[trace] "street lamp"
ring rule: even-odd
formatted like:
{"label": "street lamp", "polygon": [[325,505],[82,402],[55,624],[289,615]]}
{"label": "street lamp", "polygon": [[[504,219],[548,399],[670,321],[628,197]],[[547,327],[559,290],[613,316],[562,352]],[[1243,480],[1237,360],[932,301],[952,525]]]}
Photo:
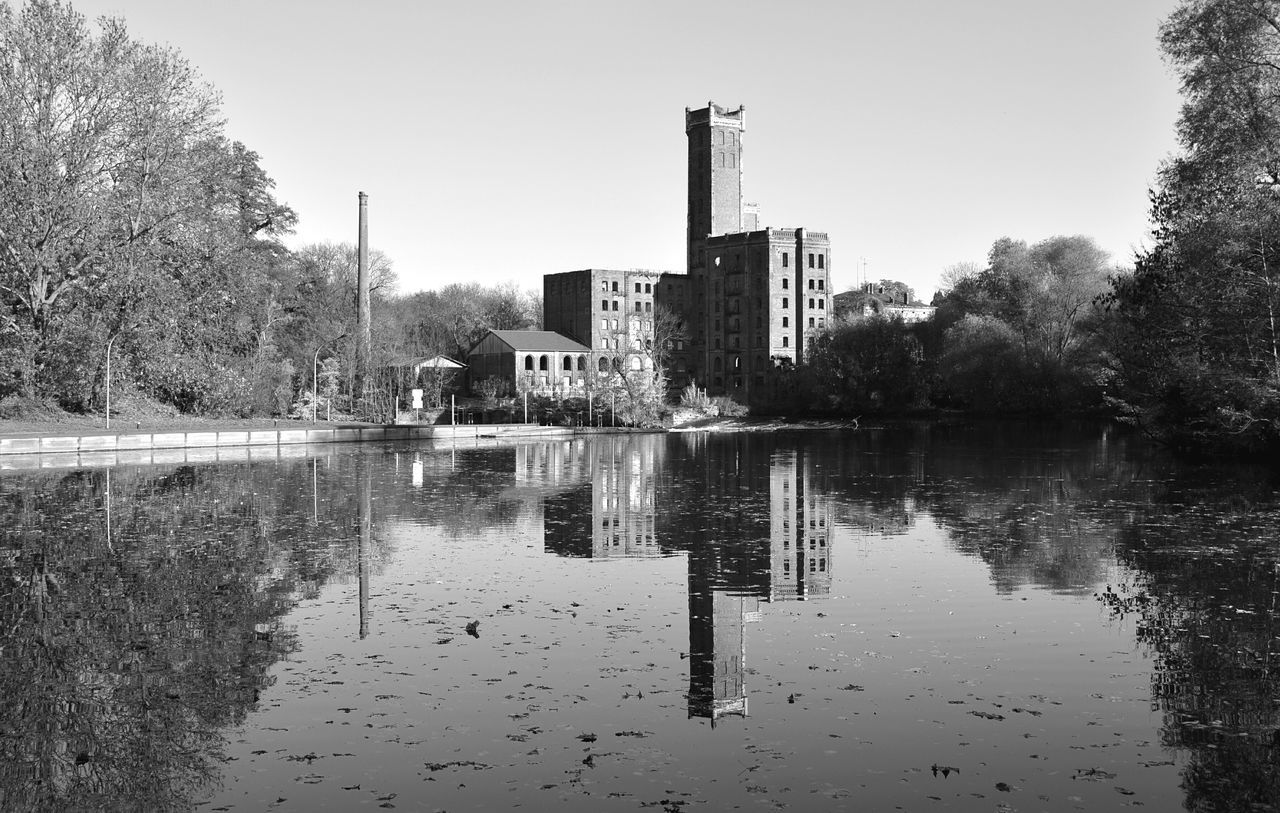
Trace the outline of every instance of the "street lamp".
{"label": "street lamp", "polygon": [[338,336],[322,342],[317,348],[313,356],[313,424],[317,422],[318,418],[318,402],[319,398],[318,385],[318,355],[324,347],[345,337],[347,334],[344,332]]}
{"label": "street lamp", "polygon": [[106,417],[106,429],[110,429],[111,391],[111,356],[113,345],[115,340],[121,334],[117,333],[109,338],[106,348],[106,366],[105,377],[106,403],[105,407]]}

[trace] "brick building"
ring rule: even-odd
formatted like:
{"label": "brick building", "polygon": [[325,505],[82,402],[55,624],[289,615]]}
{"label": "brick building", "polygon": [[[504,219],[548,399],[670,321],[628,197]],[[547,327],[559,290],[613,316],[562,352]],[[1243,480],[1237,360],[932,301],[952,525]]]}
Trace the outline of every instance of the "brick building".
{"label": "brick building", "polygon": [[[684,274],[647,270],[585,269],[543,276],[543,324],[545,329],[560,333],[590,348],[598,370],[600,359],[620,360],[624,369],[648,369],[655,357],[653,343],[665,338],[661,320],[683,320],[687,301],[687,278]],[[687,382],[686,339],[674,339],[669,350],[668,378],[671,388],[682,388]]]}
{"label": "brick building", "polygon": [[527,391],[537,394],[563,397],[586,395],[589,364],[589,348],[553,331],[511,330],[491,330],[469,351],[467,359],[472,387],[486,378],[497,378],[504,381],[509,392],[519,393]]}
{"label": "brick building", "polygon": [[638,370],[651,361],[656,315],[661,308],[677,317],[683,337],[669,346],[668,384],[676,392],[692,381],[713,395],[728,394],[745,403],[770,397],[781,380],[775,372],[801,362],[810,333],[825,328],[831,315],[830,244],[826,234],[799,228],[761,227],[758,206],[742,201],[744,109],[728,110],[710,102],[706,108],[685,111],[688,158],[687,268],[685,274],[661,271],[588,269],[544,276],[544,329],[559,332],[592,349],[594,370],[605,356],[622,357],[624,368]]}
{"label": "brick building", "polygon": [[688,158],[687,256],[690,300],[686,312],[691,348],[688,360],[691,375],[712,394],[728,394],[746,402],[769,396],[775,383],[773,371],[802,361],[808,334],[825,326],[830,312],[830,245],[827,235],[800,228],[760,227],[758,206],[743,203],[742,186],[745,109],[728,110],[710,102],[705,109],[685,111]]}

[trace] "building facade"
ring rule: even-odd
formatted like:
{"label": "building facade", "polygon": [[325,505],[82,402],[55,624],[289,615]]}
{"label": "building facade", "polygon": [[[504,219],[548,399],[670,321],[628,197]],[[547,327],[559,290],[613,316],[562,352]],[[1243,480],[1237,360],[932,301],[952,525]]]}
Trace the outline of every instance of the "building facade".
{"label": "building facade", "polygon": [[744,403],[769,399],[789,380],[784,371],[803,361],[810,335],[825,328],[831,316],[831,248],[827,234],[800,228],[762,227],[758,205],[743,201],[743,152],[746,109],[728,110],[709,101],[706,108],[685,111],[687,146],[687,253],[685,273],[639,270],[586,269],[544,276],[543,325],[591,349],[593,369],[604,375],[606,358],[620,370],[639,371],[660,363],[665,369],[670,390],[677,392],[692,382],[713,395],[729,395]]}
{"label": "building facade", "polygon": [[760,227],[759,206],[744,203],[742,191],[745,108],[729,110],[709,102],[707,108],[685,111],[688,158],[687,267],[690,294],[685,313],[690,336],[689,375],[711,394],[726,394],[747,403],[773,396],[781,380],[778,371],[803,361],[808,335],[825,327],[830,313],[830,244],[827,234],[799,228]]}
{"label": "building facade", "polygon": [[583,396],[587,391],[590,360],[588,347],[552,331],[508,330],[490,330],[468,353],[467,361],[472,389],[485,378],[498,378],[505,382],[509,392],[518,393],[527,392],[560,397]]}
{"label": "building facade", "polygon": [[545,329],[560,333],[590,348],[596,374],[616,369],[633,372],[652,369],[654,364],[662,364],[666,369],[669,387],[679,389],[687,383],[687,331],[684,325],[688,284],[684,274],[650,270],[585,269],[543,276],[543,324]]}

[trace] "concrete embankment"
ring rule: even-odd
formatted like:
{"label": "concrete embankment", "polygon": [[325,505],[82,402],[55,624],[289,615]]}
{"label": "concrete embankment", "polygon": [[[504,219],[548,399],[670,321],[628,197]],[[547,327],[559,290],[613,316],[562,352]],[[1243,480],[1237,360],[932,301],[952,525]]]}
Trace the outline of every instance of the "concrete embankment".
{"label": "concrete embankment", "polygon": [[310,456],[318,453],[309,447],[337,443],[403,441],[432,441],[437,445],[480,446],[536,437],[565,437],[575,435],[575,428],[520,424],[495,425],[419,426],[371,426],[310,429],[269,429],[214,431],[131,432],[118,434],[49,435],[24,437],[0,436],[0,469],[53,468],[132,464],[259,460]]}

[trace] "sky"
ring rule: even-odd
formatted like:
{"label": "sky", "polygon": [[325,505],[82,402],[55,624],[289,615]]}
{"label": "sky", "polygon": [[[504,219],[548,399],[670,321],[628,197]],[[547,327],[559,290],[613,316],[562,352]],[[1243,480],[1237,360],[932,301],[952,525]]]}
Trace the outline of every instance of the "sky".
{"label": "sky", "polygon": [[70,0],[85,17],[123,16],[134,38],[177,48],[222,97],[228,135],[253,149],[300,221],[288,245],[356,241],[358,191],[368,193],[370,245],[391,258],[402,294],[473,281],[541,290],[541,275],[589,267],[684,270],[686,187],[684,108],[746,105],[743,197],[760,205],[762,226],[810,228],[830,235],[833,288],[845,291],[863,278],[903,280],[927,301],[947,265],[983,261],[992,243],[1003,235],[1032,242],[1060,234],[1090,235],[1121,266],[1149,241],[1148,192],[1160,164],[1177,150],[1174,125],[1180,102],[1177,81],[1157,49],[1157,29],[1177,0],[948,0],[803,2],[612,0],[427,0]]}

